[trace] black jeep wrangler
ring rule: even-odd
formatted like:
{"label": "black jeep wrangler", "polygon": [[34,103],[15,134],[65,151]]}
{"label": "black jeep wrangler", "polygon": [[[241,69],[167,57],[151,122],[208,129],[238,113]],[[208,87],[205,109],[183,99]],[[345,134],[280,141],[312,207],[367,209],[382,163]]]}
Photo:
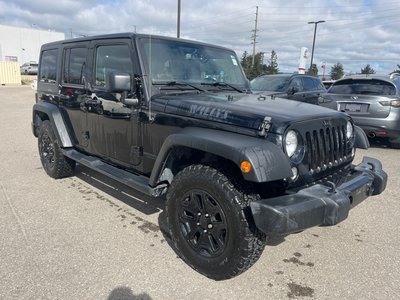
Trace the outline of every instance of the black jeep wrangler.
{"label": "black jeep wrangler", "polygon": [[33,108],[32,130],[38,141],[39,154],[45,171],[54,179],[72,175],[77,162],[149,195],[160,196],[166,193],[166,212],[170,234],[177,251],[185,262],[199,272],[216,280],[231,278],[247,270],[260,256],[269,236],[290,234],[313,226],[337,224],[347,218],[350,209],[368,197],[382,193],[386,186],[387,176],[378,160],[366,156],[358,166],[352,164],[356,148],[368,148],[368,141],[363,131],[355,125],[347,114],[309,104],[249,93],[249,82],[245,77],[236,54],[228,49],[202,43],[171,38],[128,33],[82,38],[51,43],[41,46],[36,102]]}

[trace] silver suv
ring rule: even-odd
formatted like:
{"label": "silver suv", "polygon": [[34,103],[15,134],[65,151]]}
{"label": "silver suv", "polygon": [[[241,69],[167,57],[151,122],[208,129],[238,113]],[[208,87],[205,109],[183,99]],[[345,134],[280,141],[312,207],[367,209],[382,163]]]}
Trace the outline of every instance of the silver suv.
{"label": "silver suv", "polygon": [[400,74],[393,74],[389,76],[365,75],[357,75],[344,78],[335,82],[330,88],[327,93],[319,98],[320,105],[348,113],[353,119],[356,125],[362,128],[370,139],[378,137],[387,139],[393,148],[400,148]]}
{"label": "silver suv", "polygon": [[24,75],[37,75],[38,69],[38,63],[34,62],[26,62],[28,63],[24,63],[20,68],[20,73]]}

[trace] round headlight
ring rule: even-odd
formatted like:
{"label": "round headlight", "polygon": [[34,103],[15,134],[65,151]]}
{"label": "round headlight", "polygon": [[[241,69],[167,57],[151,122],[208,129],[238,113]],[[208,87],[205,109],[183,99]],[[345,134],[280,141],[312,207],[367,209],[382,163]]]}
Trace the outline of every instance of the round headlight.
{"label": "round headlight", "polygon": [[296,150],[298,146],[298,142],[297,133],[293,130],[291,130],[287,132],[285,139],[285,144],[286,152],[289,157],[292,157]]}
{"label": "round headlight", "polygon": [[349,120],[347,123],[346,131],[346,135],[347,139],[350,139],[353,135],[353,126],[351,122]]}

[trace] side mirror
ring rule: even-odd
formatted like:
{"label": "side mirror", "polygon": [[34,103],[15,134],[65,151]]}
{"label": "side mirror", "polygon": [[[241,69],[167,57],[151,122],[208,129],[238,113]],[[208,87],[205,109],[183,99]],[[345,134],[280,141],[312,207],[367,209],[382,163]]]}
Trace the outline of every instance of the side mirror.
{"label": "side mirror", "polygon": [[293,95],[298,92],[299,92],[299,89],[295,87],[291,87],[293,88],[288,89],[287,94],[289,95]]}
{"label": "side mirror", "polygon": [[111,72],[106,74],[106,91],[112,93],[118,93],[127,92],[131,91],[132,86],[131,85],[131,76],[127,73],[121,73]]}
{"label": "side mirror", "polygon": [[121,73],[111,72],[106,74],[106,91],[110,93],[121,93],[121,102],[128,106],[132,106],[135,107],[139,106],[139,98],[128,98],[128,94],[132,89],[132,80],[130,74],[126,73]]}

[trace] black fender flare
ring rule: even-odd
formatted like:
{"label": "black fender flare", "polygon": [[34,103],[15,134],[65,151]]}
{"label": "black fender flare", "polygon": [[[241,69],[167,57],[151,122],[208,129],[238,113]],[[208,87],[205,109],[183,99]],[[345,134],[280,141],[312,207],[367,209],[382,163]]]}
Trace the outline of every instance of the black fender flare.
{"label": "black fender flare", "polygon": [[37,124],[37,120],[38,112],[42,113],[47,115],[55,134],[56,134],[58,140],[61,144],[60,147],[72,147],[73,145],[72,141],[69,134],[65,123],[60,110],[58,106],[54,104],[47,102],[41,102],[34,104],[33,108],[32,125],[32,129],[35,136],[36,134],[36,128],[41,124]]}
{"label": "black fender flare", "polygon": [[255,182],[267,182],[287,178],[292,176],[291,165],[289,159],[280,147],[264,138],[254,137],[235,133],[204,128],[198,128],[190,127],[182,130],[181,132],[168,136],[164,142],[158,155],[151,174],[149,182],[151,186],[156,186],[172,148],[182,146],[210,153],[228,159],[237,165],[239,169],[242,161],[248,160],[251,164],[253,169],[248,173],[242,173],[245,180]]}
{"label": "black fender flare", "polygon": [[358,126],[354,126],[355,138],[355,147],[357,148],[364,149],[368,149],[370,145],[369,142],[369,141],[364,131]]}

